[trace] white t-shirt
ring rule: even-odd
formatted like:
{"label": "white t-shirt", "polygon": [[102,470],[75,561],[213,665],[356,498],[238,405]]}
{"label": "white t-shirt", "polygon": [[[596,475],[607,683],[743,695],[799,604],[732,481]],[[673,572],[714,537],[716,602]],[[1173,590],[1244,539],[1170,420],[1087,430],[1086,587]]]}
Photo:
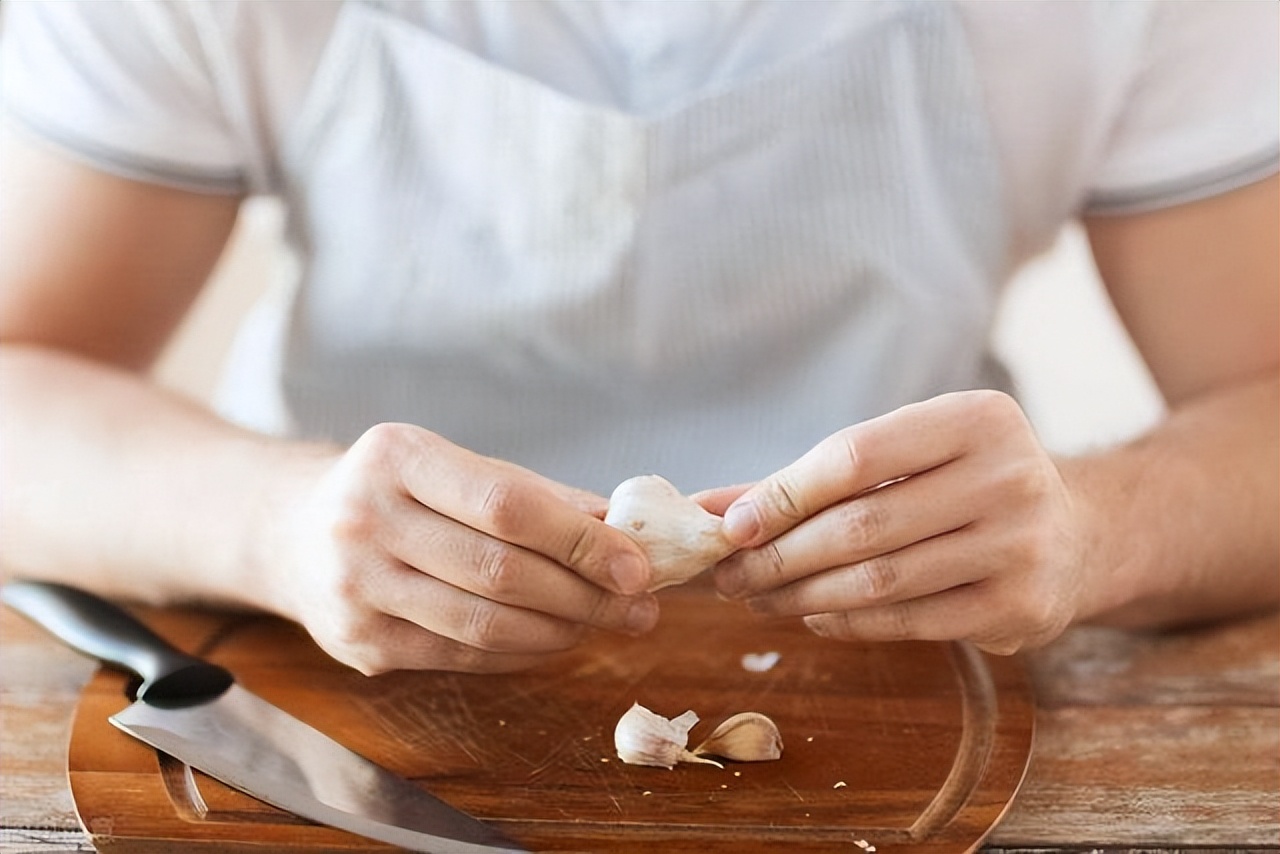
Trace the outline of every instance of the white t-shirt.
{"label": "white t-shirt", "polygon": [[995,299],[1007,278],[1080,212],[1125,213],[1165,207],[1227,191],[1275,173],[1280,155],[1277,7],[1267,2],[1103,3],[879,2],[396,2],[6,2],[2,65],[5,114],[42,138],[105,171],[205,192],[275,194],[285,199],[298,275],[269,299],[239,345],[225,409],[260,429],[350,439],[377,420],[413,420],[477,449],[601,491],[637,471],[661,471],[687,490],[759,476],[791,459],[833,429],[932,393],[1001,382],[984,349]]}

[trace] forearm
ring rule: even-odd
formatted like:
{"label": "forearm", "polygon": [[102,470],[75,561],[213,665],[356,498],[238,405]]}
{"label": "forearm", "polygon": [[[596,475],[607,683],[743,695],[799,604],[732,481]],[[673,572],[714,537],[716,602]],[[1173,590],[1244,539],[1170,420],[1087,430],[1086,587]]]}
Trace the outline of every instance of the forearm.
{"label": "forearm", "polygon": [[1090,457],[1060,461],[1061,471],[1087,520],[1091,589],[1083,592],[1082,619],[1138,627],[1151,627],[1199,621],[1275,607],[1280,598],[1280,534],[1280,488],[1276,474],[1280,466],[1277,412],[1280,407],[1277,378],[1273,374],[1199,397],[1175,408],[1167,420],[1142,438],[1117,449]]}
{"label": "forearm", "polygon": [[332,449],[286,443],[235,428],[195,403],[157,388],[135,375],[51,350],[9,344],[0,349],[0,466],[5,490],[0,505],[0,564],[5,574],[65,581],[116,596],[156,602],[200,601],[239,606],[268,607],[264,572],[271,557],[271,527],[290,470],[319,464]]}

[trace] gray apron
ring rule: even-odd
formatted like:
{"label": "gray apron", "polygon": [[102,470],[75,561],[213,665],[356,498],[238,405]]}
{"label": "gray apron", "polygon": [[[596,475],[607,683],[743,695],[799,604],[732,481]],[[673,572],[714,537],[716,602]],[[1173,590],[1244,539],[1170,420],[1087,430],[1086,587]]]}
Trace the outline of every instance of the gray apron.
{"label": "gray apron", "polygon": [[656,115],[637,115],[573,98],[475,55],[373,3],[347,2],[283,153],[289,242],[298,258],[298,279],[264,330],[255,371],[273,384],[241,399],[277,401],[231,413],[259,428],[350,441],[379,420],[415,422],[477,452],[509,459],[562,481],[607,493],[619,480],[643,472],[663,473],[685,491],[757,478],[794,459],[826,435],[846,425],[944,391],[1003,382],[985,353],[1005,247],[998,170],[962,25],[950,6],[928,3],[864,4],[867,23],[841,39],[726,88],[699,92]]}

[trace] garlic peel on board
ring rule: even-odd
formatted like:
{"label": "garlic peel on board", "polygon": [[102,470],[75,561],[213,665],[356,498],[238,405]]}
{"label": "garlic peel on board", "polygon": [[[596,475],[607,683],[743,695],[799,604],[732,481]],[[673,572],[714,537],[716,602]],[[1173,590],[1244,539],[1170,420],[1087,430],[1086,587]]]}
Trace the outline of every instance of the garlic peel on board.
{"label": "garlic peel on board", "polygon": [[624,481],[616,487],[611,496],[605,522],[631,536],[645,549],[653,571],[653,579],[649,592],[687,581],[731,554],[736,548],[724,538],[721,517],[714,515],[683,494],[672,483],[657,475],[641,475]]}
{"label": "garlic peel on board", "polygon": [[689,730],[700,720],[691,709],[673,719],[668,719],[651,711],[637,702],[632,707],[620,718],[615,728],[615,747],[618,757],[627,764],[672,768],[681,761],[716,765],[722,767],[719,763],[696,756],[686,750]]}
{"label": "garlic peel on board", "polygon": [[615,728],[615,746],[619,759],[628,764],[672,768],[679,762],[710,764],[723,769],[722,763],[706,758],[708,755],[739,762],[768,761],[780,758],[783,745],[778,729],[771,719],[757,712],[738,713],[725,720],[693,751],[687,750],[688,732],[698,721],[698,716],[691,710],[670,720],[636,703],[632,706],[621,718]]}

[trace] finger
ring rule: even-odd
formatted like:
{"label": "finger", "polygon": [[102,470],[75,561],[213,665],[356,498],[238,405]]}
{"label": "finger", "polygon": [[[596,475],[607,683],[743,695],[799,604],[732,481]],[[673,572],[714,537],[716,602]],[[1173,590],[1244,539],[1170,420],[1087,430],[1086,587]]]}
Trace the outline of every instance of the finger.
{"label": "finger", "polygon": [[804,622],[814,633],[824,637],[849,641],[888,641],[921,640],[934,641],[957,640],[988,634],[991,614],[982,585],[973,584],[953,588],[934,595],[863,609],[815,614],[804,617]]}
{"label": "finger", "polygon": [[648,588],[652,573],[642,550],[634,540],[562,498],[559,486],[527,469],[470,452],[425,431],[415,440],[423,446],[420,453],[413,454],[401,471],[402,482],[408,493],[422,504],[479,531],[545,555],[592,582],[624,594],[640,593]]}
{"label": "finger", "polygon": [[709,512],[721,516],[733,502],[750,488],[751,484],[739,484],[731,486],[721,487],[701,491],[688,496]]}
{"label": "finger", "polygon": [[757,545],[772,539],[834,503],[886,483],[929,470],[960,456],[968,446],[976,407],[967,394],[951,394],[910,405],[832,434],[790,465],[764,479],[738,498],[725,512],[725,533],[733,543],[743,546]]}
{"label": "finger", "polygon": [[773,616],[811,615],[826,612],[839,612],[882,607],[939,593],[981,580],[988,574],[983,558],[988,546],[964,531],[919,542],[901,550],[884,554],[856,564],[838,567],[792,583],[748,600],[747,605],[757,613]]}
{"label": "finger", "polygon": [[406,497],[389,513],[386,549],[401,561],[451,585],[493,601],[551,615],[567,621],[635,635],[651,630],[658,620],[657,600],[649,594],[630,597],[619,596],[589,582],[566,568],[534,552],[495,539],[434,513]]}
{"label": "finger", "polygon": [[577,644],[582,635],[583,627],[548,615],[496,602],[455,587],[402,564],[386,572],[377,590],[370,592],[370,604],[387,614],[409,621],[429,631],[475,649],[488,652],[543,653],[567,649]]}
{"label": "finger", "polygon": [[762,547],[740,551],[717,566],[715,575],[717,588],[723,595],[734,598],[766,592],[833,567],[859,563],[956,530],[975,520],[975,502],[967,499],[968,479],[953,470],[958,462],[869,491],[828,508]]}
{"label": "finger", "polygon": [[546,660],[545,654],[504,653],[484,651],[432,633],[413,623],[396,617],[382,615],[373,619],[365,633],[367,640],[332,652],[337,659],[368,676],[399,670],[441,670],[476,673],[504,673],[530,668]]}
{"label": "finger", "polygon": [[552,492],[567,504],[593,517],[603,520],[608,510],[608,498],[599,494],[550,480],[544,479],[544,482]]}

